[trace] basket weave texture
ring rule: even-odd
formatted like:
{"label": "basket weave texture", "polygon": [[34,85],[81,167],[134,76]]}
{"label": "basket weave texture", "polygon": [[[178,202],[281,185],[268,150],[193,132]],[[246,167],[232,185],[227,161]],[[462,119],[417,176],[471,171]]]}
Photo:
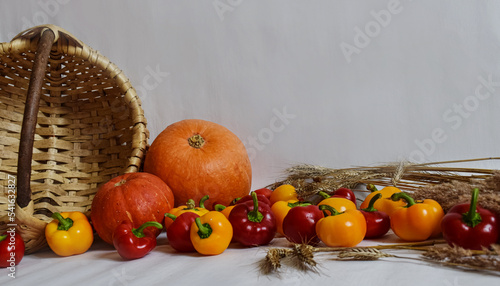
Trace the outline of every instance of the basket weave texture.
{"label": "basket weave texture", "polygon": [[[148,131],[140,101],[129,80],[115,64],[61,28],[52,25],[36,26],[21,33],[10,42],[0,44],[0,177],[3,189],[0,199],[0,232],[16,227],[25,242],[27,253],[35,252],[46,245],[44,230],[46,223],[52,220],[52,212],[80,211],[89,215],[92,200],[99,186],[114,177],[125,173],[139,171],[147,147]],[[42,34],[50,29],[55,36],[44,72],[39,103],[32,152],[30,179],[31,199],[26,206],[20,205],[19,196],[27,190],[18,189],[18,162],[23,159],[20,155],[21,132],[30,82],[35,75],[33,71],[35,56]],[[16,188],[17,200],[15,206],[10,199]]]}

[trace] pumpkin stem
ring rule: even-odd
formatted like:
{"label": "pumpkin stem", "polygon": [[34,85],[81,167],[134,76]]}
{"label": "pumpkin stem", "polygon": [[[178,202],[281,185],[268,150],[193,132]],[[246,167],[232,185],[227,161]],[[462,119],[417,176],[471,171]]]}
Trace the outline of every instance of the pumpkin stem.
{"label": "pumpkin stem", "polygon": [[183,209],[186,210],[190,210],[195,209],[196,205],[195,207],[195,201],[193,199],[189,199],[186,204],[186,208]]}
{"label": "pumpkin stem", "polygon": [[188,137],[188,142],[190,146],[197,149],[201,148],[204,144],[205,142],[204,138],[200,135],[198,134],[196,134],[189,138]]}
{"label": "pumpkin stem", "polygon": [[126,183],[127,181],[125,179],[121,179],[121,180],[113,185],[116,187],[120,186]]}

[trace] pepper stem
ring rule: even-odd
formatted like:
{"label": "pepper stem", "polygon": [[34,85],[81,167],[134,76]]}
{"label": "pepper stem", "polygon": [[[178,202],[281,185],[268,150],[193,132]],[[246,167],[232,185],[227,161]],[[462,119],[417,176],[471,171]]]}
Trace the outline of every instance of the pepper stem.
{"label": "pepper stem", "polygon": [[214,207],[215,210],[220,212],[221,211],[225,209],[227,207],[221,204],[216,204]]}
{"label": "pepper stem", "polygon": [[482,221],[482,218],[480,214],[476,212],[477,208],[477,204],[479,192],[479,188],[474,188],[472,192],[471,199],[470,207],[469,211],[463,214],[463,221],[469,226],[473,228],[477,225]]}
{"label": "pepper stem", "polygon": [[205,208],[205,204],[204,206],[205,201],[209,199],[209,195],[206,195],[202,197],[199,202],[199,207],[201,208]]}
{"label": "pepper stem", "polygon": [[[339,212],[333,207],[329,205],[319,205],[319,208],[323,213],[325,217],[328,216],[333,216],[341,214],[340,212]],[[330,214],[329,214],[325,211],[329,211]]]}
{"label": "pepper stem", "polygon": [[381,195],[383,194],[378,193],[370,199],[368,207],[361,210],[368,212],[374,212],[378,210],[374,208],[374,203],[383,196]]}
{"label": "pepper stem", "polygon": [[372,192],[378,191],[378,190],[374,184],[368,184],[366,187],[366,189]]}
{"label": "pepper stem", "polygon": [[391,195],[391,197],[390,197],[392,201],[397,201],[401,199],[402,199],[407,202],[407,205],[404,207],[408,208],[416,204],[415,200],[405,192],[399,192]]}
{"label": "pepper stem", "polygon": [[5,235],[1,235],[0,238],[0,242],[4,240],[5,240],[6,236],[7,237],[6,233]]}
{"label": "pepper stem", "polygon": [[178,217],[170,213],[165,213],[165,217],[167,217],[173,220],[174,221],[176,221],[174,220]]}
{"label": "pepper stem", "polygon": [[70,218],[64,218],[60,213],[56,212],[52,214],[52,218],[53,218],[59,221],[57,229],[60,230],[64,230],[66,231],[70,229],[73,225],[73,220]]}
{"label": "pepper stem", "polygon": [[288,203],[288,206],[291,208],[298,206],[308,206],[313,204],[309,202],[299,201],[298,201],[293,203]]}
{"label": "pepper stem", "polygon": [[161,224],[155,221],[150,221],[143,224],[138,228],[137,229],[133,228],[132,231],[136,237],[141,238],[145,236],[144,231],[145,228],[150,227],[155,227],[159,229],[162,229],[163,227]]}
{"label": "pepper stem", "polygon": [[255,192],[251,192],[251,194],[253,201],[253,210],[249,212],[248,212],[247,216],[250,221],[259,223],[263,220],[264,216],[261,212],[258,211],[258,202],[257,195]]}
{"label": "pepper stem", "polygon": [[331,197],[331,196],[327,194],[327,193],[323,191],[319,191],[318,194],[319,195],[325,199],[327,199]]}
{"label": "pepper stem", "polygon": [[199,229],[197,233],[201,239],[209,238],[212,233],[212,229],[211,227],[208,223],[202,224],[200,218],[200,217],[196,217],[195,220],[196,225],[198,228]]}

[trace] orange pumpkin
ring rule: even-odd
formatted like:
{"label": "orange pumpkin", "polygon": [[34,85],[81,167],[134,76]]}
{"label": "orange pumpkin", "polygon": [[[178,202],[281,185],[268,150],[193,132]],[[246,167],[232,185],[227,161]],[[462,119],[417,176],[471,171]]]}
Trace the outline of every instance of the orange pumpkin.
{"label": "orange pumpkin", "polygon": [[221,125],[208,121],[196,119],[187,119],[175,123],[169,126],[157,136],[149,148],[144,165],[144,171],[157,175],[169,185],[174,195],[176,204],[181,204],[191,199],[198,201],[205,195],[210,196],[205,205],[210,209],[214,202],[228,206],[233,199],[249,194],[251,186],[251,164],[244,145],[235,134]]}
{"label": "orange pumpkin", "polygon": [[[112,236],[115,229],[122,221],[127,220],[131,221],[136,229],[146,222],[151,221],[163,222],[164,216],[174,205],[174,197],[169,186],[158,177],[148,173],[139,173],[128,173],[114,178],[105,184],[101,186],[93,199],[91,209],[91,220],[98,235],[106,242],[112,244]],[[160,230],[155,228],[156,234],[160,234]]]}

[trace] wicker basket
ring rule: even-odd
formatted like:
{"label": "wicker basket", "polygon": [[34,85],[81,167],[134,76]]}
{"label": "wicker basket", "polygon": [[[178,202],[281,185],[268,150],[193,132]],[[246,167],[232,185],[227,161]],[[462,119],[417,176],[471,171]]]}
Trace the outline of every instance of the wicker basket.
{"label": "wicker basket", "polygon": [[0,44],[0,177],[3,182],[3,194],[0,198],[0,232],[16,227],[25,242],[27,254],[38,250],[46,245],[44,229],[53,212],[80,211],[89,214],[92,200],[99,186],[118,174],[139,171],[147,146],[148,133],[141,104],[136,92],[121,70],[98,52],[87,46],[65,30],[50,24],[32,28],[17,35],[11,42]]}

